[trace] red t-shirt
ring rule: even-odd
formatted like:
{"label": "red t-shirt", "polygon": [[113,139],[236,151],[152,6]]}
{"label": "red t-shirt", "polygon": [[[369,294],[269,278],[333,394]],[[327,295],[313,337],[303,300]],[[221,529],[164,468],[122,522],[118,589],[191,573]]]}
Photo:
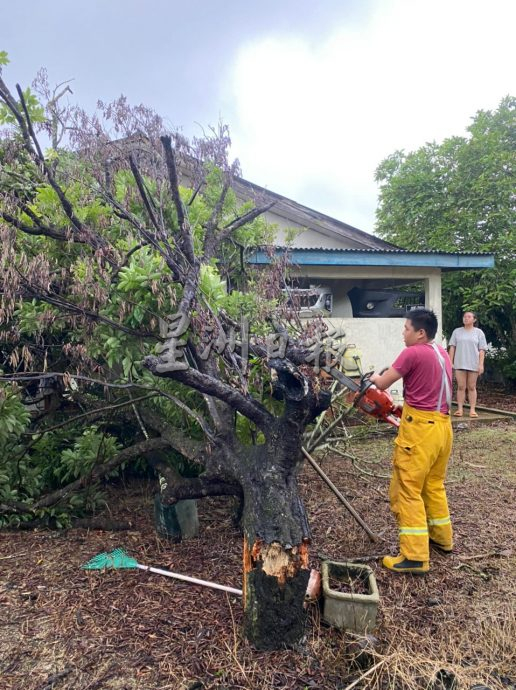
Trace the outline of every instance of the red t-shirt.
{"label": "red t-shirt", "polygon": [[[404,400],[411,406],[417,409],[435,412],[438,402],[442,379],[442,370],[440,362],[431,344],[425,343],[410,346],[403,350],[392,365],[403,377],[404,393]],[[437,346],[444,359],[450,390],[452,385],[452,365],[447,353],[442,346]],[[446,401],[446,388],[444,388],[441,409],[441,413],[448,414],[448,407]]]}

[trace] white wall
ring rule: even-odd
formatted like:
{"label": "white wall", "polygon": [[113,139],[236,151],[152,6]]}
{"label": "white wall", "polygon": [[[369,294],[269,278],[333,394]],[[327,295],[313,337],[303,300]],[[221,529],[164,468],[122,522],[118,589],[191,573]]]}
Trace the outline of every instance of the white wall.
{"label": "white wall", "polygon": [[274,240],[274,244],[278,246],[286,246],[288,243],[287,238],[295,229],[296,233],[292,246],[296,248],[310,249],[315,248],[335,249],[358,248],[361,246],[356,242],[352,242],[338,237],[333,233],[325,233],[322,231],[309,228],[291,219],[287,219],[275,213],[273,209],[265,214],[265,219],[270,223],[274,224],[277,228]]}
{"label": "white wall", "polygon": [[[405,346],[402,336],[403,326],[405,322],[404,318],[332,318],[324,320],[336,330],[345,332],[344,342],[349,345],[355,345],[361,357],[362,367],[363,372],[373,370],[377,372],[391,365],[401,351]],[[401,402],[403,388],[402,379],[393,385],[390,391],[397,402]],[[441,342],[438,336],[436,342]]]}
{"label": "white wall", "polygon": [[404,346],[402,332],[405,319],[401,318],[331,318],[325,320],[328,324],[345,333],[344,342],[354,344],[360,350],[363,371],[373,370],[378,371],[391,364]]}

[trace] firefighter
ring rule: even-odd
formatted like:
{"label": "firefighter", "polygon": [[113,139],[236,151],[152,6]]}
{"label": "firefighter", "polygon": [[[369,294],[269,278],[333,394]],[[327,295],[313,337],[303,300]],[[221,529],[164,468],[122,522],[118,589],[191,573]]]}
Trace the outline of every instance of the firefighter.
{"label": "firefighter", "polygon": [[396,573],[425,574],[429,569],[429,546],[432,545],[443,553],[451,553],[453,548],[453,535],[444,482],[452,445],[452,431],[450,414],[451,400],[452,366],[446,350],[433,342],[438,325],[436,316],[430,309],[417,308],[408,312],[403,331],[403,336],[406,347],[384,373],[371,375],[371,382],[384,391],[403,376],[404,400],[400,428],[395,442],[390,490],[390,506],[398,521],[400,552],[399,556],[384,556],[383,566]]}

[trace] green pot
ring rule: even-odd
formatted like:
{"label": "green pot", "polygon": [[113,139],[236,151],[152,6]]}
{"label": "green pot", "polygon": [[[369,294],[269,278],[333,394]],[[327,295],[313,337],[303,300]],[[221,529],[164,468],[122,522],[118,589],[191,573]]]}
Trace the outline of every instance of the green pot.
{"label": "green pot", "polygon": [[[322,561],[323,621],[336,628],[362,633],[370,632],[375,628],[379,597],[378,587],[372,570],[366,565],[342,562]],[[340,591],[348,588],[349,591]],[[342,587],[338,586],[342,583]]]}
{"label": "green pot", "polygon": [[198,536],[199,526],[196,500],[183,500],[171,505],[167,505],[162,503],[160,495],[158,493],[154,499],[154,511],[155,527],[159,536],[176,542]]}

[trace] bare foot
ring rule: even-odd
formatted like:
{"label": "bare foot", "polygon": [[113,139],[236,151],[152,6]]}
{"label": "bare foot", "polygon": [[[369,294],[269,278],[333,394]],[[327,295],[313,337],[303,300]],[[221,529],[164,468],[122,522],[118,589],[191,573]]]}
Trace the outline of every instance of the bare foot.
{"label": "bare foot", "polygon": [[463,411],[461,410],[457,410],[454,414],[455,417],[462,417],[463,415]]}
{"label": "bare foot", "polygon": [[478,414],[474,411],[470,411],[469,416],[473,418],[479,417],[478,416]]}

